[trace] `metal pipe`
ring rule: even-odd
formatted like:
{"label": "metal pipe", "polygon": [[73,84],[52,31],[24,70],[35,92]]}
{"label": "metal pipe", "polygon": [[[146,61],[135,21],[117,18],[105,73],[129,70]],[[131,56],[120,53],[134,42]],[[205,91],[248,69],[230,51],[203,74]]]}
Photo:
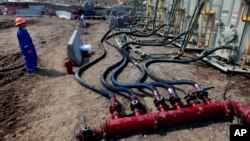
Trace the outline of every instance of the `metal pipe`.
{"label": "metal pipe", "polygon": [[196,106],[197,107],[182,108],[175,110],[162,112],[152,113],[145,114],[145,115],[129,117],[114,119],[103,120],[100,127],[94,128],[93,129],[94,134],[98,137],[103,137],[103,134],[110,135],[118,134],[122,133],[139,131],[147,129],[155,129],[169,125],[180,123],[183,123],[195,120],[203,119],[207,118],[224,116],[228,115],[227,112],[226,108],[225,103],[220,102],[216,102],[208,105]]}
{"label": "metal pipe", "polygon": [[227,103],[227,104],[229,108],[233,115],[234,115],[241,119],[242,123],[249,125],[250,125],[250,110],[249,106],[246,105],[238,102],[230,101],[228,102]]}
{"label": "metal pipe", "polygon": [[187,34],[185,36],[180,48],[179,54],[176,56],[175,57],[175,58],[179,58],[182,55],[186,48],[187,44],[188,44],[191,37],[191,35],[195,22],[197,22],[204,6],[207,0],[201,0],[203,1],[198,1],[198,2],[193,13],[192,17],[187,30]]}
{"label": "metal pipe", "polygon": [[[249,125],[250,123],[250,108],[246,105],[231,101],[227,102],[221,101],[217,101],[213,103],[208,102],[201,105],[193,105],[187,108],[181,108],[173,110],[153,113],[148,113],[144,115],[139,115],[121,118],[103,119],[100,126],[84,132],[81,128],[77,133],[77,137],[79,140],[86,139],[85,132],[87,133],[92,132],[92,135],[88,137],[101,138],[112,135],[124,133],[131,132],[139,131],[149,129],[155,129],[169,125],[184,123],[190,122],[191,121],[211,118],[220,117],[226,117],[232,114],[238,116],[245,123]],[[91,140],[94,138],[89,138],[86,140]]]}

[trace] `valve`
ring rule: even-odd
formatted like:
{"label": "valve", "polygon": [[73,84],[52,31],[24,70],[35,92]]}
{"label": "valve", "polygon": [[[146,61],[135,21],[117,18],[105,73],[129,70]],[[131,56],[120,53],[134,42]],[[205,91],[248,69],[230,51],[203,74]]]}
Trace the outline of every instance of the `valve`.
{"label": "valve", "polygon": [[168,92],[170,96],[169,97],[169,102],[173,105],[178,104],[182,101],[181,100],[174,89],[173,88],[169,88],[168,91]]}
{"label": "valve", "polygon": [[111,98],[110,101],[111,101],[110,104],[109,110],[111,114],[113,117],[114,118],[119,118],[121,114],[122,109],[120,104],[118,102],[115,96]]}
{"label": "valve", "polygon": [[204,88],[199,84],[195,84],[194,86],[196,90],[196,92],[195,92],[198,98],[202,100],[210,99],[208,97],[208,92],[207,91],[211,89],[214,89],[214,87],[210,87]]}
{"label": "valve", "polygon": [[161,96],[156,96],[154,100],[154,103],[158,110],[161,111],[165,111],[168,107],[165,102],[165,99]]}
{"label": "valve", "polygon": [[184,100],[185,98],[186,102],[190,104],[192,102],[190,101],[195,101],[197,98],[197,96],[193,93],[191,91],[187,91],[185,94]]}
{"label": "valve", "polygon": [[90,128],[87,123],[87,121],[85,117],[84,115],[84,117],[83,126],[78,130],[76,131],[76,135],[75,135],[77,140],[82,141],[88,141],[93,140],[94,136],[93,138],[93,132]]}
{"label": "valve", "polygon": [[137,100],[139,99],[132,99],[130,105],[130,107],[131,111],[138,112],[140,113],[138,114],[143,114],[147,113],[146,109],[142,104],[142,103]]}
{"label": "valve", "polygon": [[181,102],[181,99],[179,97],[175,97],[171,96],[169,99],[169,102],[173,105],[177,104]]}

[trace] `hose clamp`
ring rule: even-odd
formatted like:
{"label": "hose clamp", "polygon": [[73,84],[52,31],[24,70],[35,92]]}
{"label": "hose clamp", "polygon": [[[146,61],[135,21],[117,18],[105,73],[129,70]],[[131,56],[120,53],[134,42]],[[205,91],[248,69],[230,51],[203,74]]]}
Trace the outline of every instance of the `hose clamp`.
{"label": "hose clamp", "polygon": [[162,96],[158,96],[157,95],[156,100],[159,101],[163,100],[163,97]]}
{"label": "hose clamp", "polygon": [[138,104],[138,100],[132,100],[131,104],[132,102],[132,105],[134,105]]}

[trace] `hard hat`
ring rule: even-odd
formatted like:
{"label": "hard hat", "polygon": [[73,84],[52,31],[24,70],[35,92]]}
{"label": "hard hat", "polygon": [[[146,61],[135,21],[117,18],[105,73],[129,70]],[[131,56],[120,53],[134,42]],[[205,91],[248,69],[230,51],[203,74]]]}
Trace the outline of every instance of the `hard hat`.
{"label": "hard hat", "polygon": [[19,17],[17,19],[16,17],[15,24],[17,26],[21,24],[26,22],[25,21],[23,18]]}

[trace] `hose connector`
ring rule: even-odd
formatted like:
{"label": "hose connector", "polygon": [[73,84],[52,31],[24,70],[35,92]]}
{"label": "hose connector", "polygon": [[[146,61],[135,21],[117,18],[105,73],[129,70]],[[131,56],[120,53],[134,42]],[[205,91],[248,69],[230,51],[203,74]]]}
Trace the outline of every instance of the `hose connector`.
{"label": "hose connector", "polygon": [[134,113],[134,115],[139,115],[147,113],[146,109],[143,105],[136,97],[137,96],[131,96],[131,100],[130,107],[131,111],[135,112]]}
{"label": "hose connector", "polygon": [[113,96],[110,100],[110,108],[109,109],[110,113],[114,119],[120,118],[122,110],[121,106],[117,100],[115,96]]}
{"label": "hose connector", "polygon": [[76,132],[75,136],[77,140],[82,141],[89,141],[93,140],[94,136],[93,138],[93,132],[87,124],[86,119],[84,116],[84,121],[82,122],[84,122],[82,127],[78,130]]}
{"label": "hose connector", "polygon": [[168,108],[168,107],[165,102],[165,100],[162,96],[158,95],[160,96],[155,97],[154,102],[155,106],[157,107],[158,111],[162,112],[167,110]]}
{"label": "hose connector", "polygon": [[196,89],[196,92],[195,92],[198,98],[202,100],[206,103],[211,103],[211,100],[208,96],[208,91],[206,90],[212,89],[215,87],[211,87],[203,88],[202,85],[198,84],[194,84],[194,88]]}
{"label": "hose connector", "polygon": [[169,102],[173,105],[178,104],[176,103],[180,103],[181,100],[174,89],[173,88],[169,88],[168,90],[169,96]]}
{"label": "hose connector", "polygon": [[83,128],[80,128],[77,132],[76,130],[76,135],[75,135],[77,140],[82,141],[89,141],[93,140],[94,136],[93,138],[93,134],[92,130]]}
{"label": "hose connector", "polygon": [[193,107],[196,106],[197,102],[197,96],[193,93],[190,91],[186,91],[185,94],[184,98],[188,104],[192,105]]}

